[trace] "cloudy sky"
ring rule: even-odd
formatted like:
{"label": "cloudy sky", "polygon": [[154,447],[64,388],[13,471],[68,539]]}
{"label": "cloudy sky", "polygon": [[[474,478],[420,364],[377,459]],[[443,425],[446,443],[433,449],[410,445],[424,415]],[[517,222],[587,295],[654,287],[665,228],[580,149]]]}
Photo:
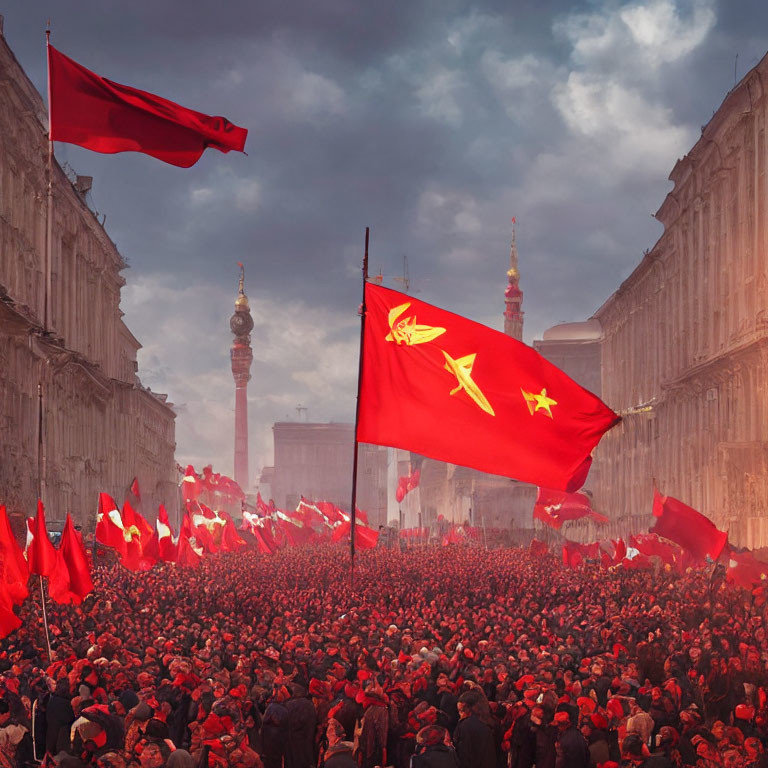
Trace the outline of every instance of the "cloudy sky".
{"label": "cloudy sky", "polygon": [[234,393],[228,358],[239,260],[246,265],[246,286],[255,320],[253,377],[249,387],[252,479],[272,460],[272,423],[297,418],[300,404],[311,421],[353,421],[359,325],[360,271],[365,226],[371,226],[371,268],[395,288],[407,256],[412,288],[421,298],[501,329],[512,216],[516,216],[527,342],[558,322],[587,319],[615,289],[662,233],[653,216],[671,186],[667,178],[676,160],[686,153],[729,90],[768,50],[768,7],[763,0],[393,0],[267,0],[120,2],[116,0],[7,0],[0,5],[7,40],[34,83],[45,93],[45,19],[52,19],[52,41],[61,51],[102,75],[248,127],[247,156],[209,150],[192,169],[178,169],[140,154],[104,156],[59,143],[58,160],[95,179],[89,204],[106,217],[106,228],[129,263],[122,303],[128,325],[144,345],[139,357],[141,381],[177,403],[178,460],[231,472]]}

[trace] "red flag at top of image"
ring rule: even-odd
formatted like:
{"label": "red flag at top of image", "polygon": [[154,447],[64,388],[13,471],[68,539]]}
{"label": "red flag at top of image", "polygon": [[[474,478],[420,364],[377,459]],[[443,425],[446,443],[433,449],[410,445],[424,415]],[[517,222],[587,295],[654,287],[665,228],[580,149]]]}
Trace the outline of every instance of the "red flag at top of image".
{"label": "red flag at top of image", "polygon": [[49,44],[48,51],[50,140],[75,144],[94,151],[111,154],[126,151],[141,152],[178,167],[189,167],[195,164],[206,148],[211,147],[223,152],[243,151],[248,131],[233,124],[223,117],[211,116],[186,108],[153,94],[120,84],[98,75],[61,53]]}
{"label": "red flag at top of image", "polygon": [[574,491],[582,486],[591,465],[591,452],[605,432],[621,418],[598,399],[528,346],[504,334],[401,293],[368,282],[365,287],[366,312],[357,440],[364,442],[402,448],[429,457],[555,489]]}
{"label": "red flag at top of image", "polygon": [[727,533],[719,530],[706,516],[673,497],[663,496],[655,488],[654,493],[653,512],[656,522],[653,528],[649,531],[672,541],[700,560],[705,560],[708,556],[713,560],[717,560],[727,541]]}

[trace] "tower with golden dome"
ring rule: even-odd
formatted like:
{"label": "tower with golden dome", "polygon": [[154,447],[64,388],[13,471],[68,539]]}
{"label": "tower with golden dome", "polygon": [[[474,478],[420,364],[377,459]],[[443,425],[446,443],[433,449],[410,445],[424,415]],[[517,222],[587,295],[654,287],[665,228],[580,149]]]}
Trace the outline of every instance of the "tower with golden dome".
{"label": "tower with golden dome", "polygon": [[522,307],[523,293],[519,286],[518,258],[516,245],[515,226],[515,221],[513,218],[512,240],[510,254],[510,268],[507,272],[508,282],[505,292],[504,333],[522,342],[523,328],[523,312]]}
{"label": "tower with golden dome", "polygon": [[238,296],[235,302],[235,311],[230,320],[230,328],[234,336],[230,351],[232,373],[235,383],[235,426],[234,449],[234,479],[247,494],[249,485],[248,432],[247,385],[250,378],[250,370],[253,356],[250,335],[254,325],[247,297],[244,290],[244,264],[239,263],[240,271]]}

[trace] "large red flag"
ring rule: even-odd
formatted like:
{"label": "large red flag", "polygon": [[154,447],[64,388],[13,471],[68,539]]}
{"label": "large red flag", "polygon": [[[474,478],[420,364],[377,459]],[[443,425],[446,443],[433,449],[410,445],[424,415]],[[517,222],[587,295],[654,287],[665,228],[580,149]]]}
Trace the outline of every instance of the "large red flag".
{"label": "large red flag", "polygon": [[0,505],[0,575],[1,589],[5,591],[13,604],[20,604],[25,600],[29,593],[27,585],[29,574],[28,564],[21,548],[13,533],[5,506]]}
{"label": "large red flag", "polygon": [[[355,527],[355,547],[358,549],[368,549],[375,548],[377,544],[379,536],[378,531],[359,523]],[[351,523],[348,521],[341,523],[334,528],[332,535],[332,542],[338,542],[345,539],[349,542],[351,527]]]}
{"label": "large red flag", "polygon": [[591,507],[591,499],[584,493],[572,493],[544,488],[539,488],[532,516],[551,527],[559,530],[562,526],[563,522],[588,517],[592,518],[595,522],[603,524],[610,521],[607,517],[594,511]]}
{"label": "large red flag", "polygon": [[653,516],[657,518],[654,527],[649,531],[671,540],[700,560],[705,560],[708,556],[713,560],[717,560],[727,541],[727,533],[719,530],[706,516],[675,498],[662,495],[654,488]]}
{"label": "large red flag", "polygon": [[743,588],[751,591],[757,586],[763,586],[768,578],[768,563],[757,560],[750,550],[742,553],[730,552],[727,574],[728,580]]}
{"label": "large red flag", "polygon": [[121,557],[125,557],[127,553],[127,544],[122,516],[113,498],[102,491],[99,495],[95,539],[99,542],[114,549]]}
{"label": "large red flag", "polygon": [[8,595],[0,591],[0,638],[6,637],[12,632],[20,627],[22,623],[21,619],[13,612],[12,603]]}
{"label": "large red flag", "polygon": [[125,539],[126,552],[121,556],[121,562],[125,567],[134,572],[141,570],[142,548],[142,532],[137,524],[137,514],[134,510],[129,501],[125,499],[121,516],[124,528],[123,535]]}
{"label": "large red flag", "polygon": [[555,489],[576,490],[582,485],[591,465],[591,452],[604,432],[619,421],[619,416],[531,348],[502,333],[387,288],[370,283],[365,286],[366,308],[363,360],[357,436],[358,441],[403,448],[431,457]]}
{"label": "large red flag", "polygon": [[57,566],[57,556],[56,551],[48,535],[45,519],[45,512],[42,501],[38,500],[37,514],[30,527],[32,536],[32,540],[27,550],[27,556],[30,573],[43,576],[49,576]]}
{"label": "large red flag", "polygon": [[660,558],[663,563],[668,564],[674,564],[679,560],[682,553],[682,548],[670,541],[665,541],[655,534],[646,533],[642,534],[630,535],[629,545],[647,557],[655,556]]}
{"label": "large red flag", "polygon": [[142,544],[150,539],[154,532],[154,528],[149,524],[142,514],[135,510],[133,510],[133,523],[138,529],[140,533],[140,537]]}
{"label": "large red flag", "polygon": [[186,108],[153,94],[106,79],[87,69],[48,45],[50,140],[72,143],[100,153],[141,152],[178,167],[191,167],[208,146],[224,152],[243,151],[247,132],[224,118],[211,116]]}
{"label": "large red flag", "polygon": [[152,534],[142,546],[142,552],[139,566],[140,570],[145,571],[150,570],[160,559],[160,551],[158,533],[156,528]]}
{"label": "large red flag", "polygon": [[176,562],[178,554],[178,544],[173,542],[173,534],[167,512],[164,505],[160,504],[158,514],[156,521],[156,529],[158,537],[159,559],[165,562]]}
{"label": "large red flag", "polygon": [[[82,540],[75,529],[68,513],[59,548],[60,567],[57,571],[61,571],[67,578],[60,581],[56,580],[53,575],[49,578],[49,594],[54,601],[64,604],[80,604],[87,595],[93,591],[93,586],[88,559]],[[59,589],[59,584],[63,589]]]}
{"label": "large red flag", "polygon": [[180,535],[178,543],[178,553],[176,561],[179,565],[191,567],[198,567],[202,561],[203,549],[196,544],[194,538],[188,537],[183,531]]}

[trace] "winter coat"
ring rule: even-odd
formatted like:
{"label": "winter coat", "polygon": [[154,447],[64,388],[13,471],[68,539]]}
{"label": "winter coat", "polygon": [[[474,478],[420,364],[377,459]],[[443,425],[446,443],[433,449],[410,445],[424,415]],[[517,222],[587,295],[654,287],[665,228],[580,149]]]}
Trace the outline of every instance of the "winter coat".
{"label": "winter coat", "polygon": [[314,744],[316,724],[316,712],[312,702],[305,698],[295,698],[287,701],[285,707],[288,713],[288,738],[285,750],[285,768],[313,768],[315,764]]}
{"label": "winter coat", "polygon": [[475,715],[471,715],[459,721],[453,736],[453,740],[458,758],[460,768],[496,768],[496,750],[493,732],[487,724]]}
{"label": "winter coat", "polygon": [[426,750],[419,754],[414,755],[412,759],[411,768],[459,768],[458,758],[455,750],[443,744],[428,747]]}
{"label": "winter coat", "polygon": [[585,739],[582,735],[575,727],[572,726],[561,732],[560,732],[557,743],[557,755],[556,768],[589,768],[590,760],[589,753]]}

